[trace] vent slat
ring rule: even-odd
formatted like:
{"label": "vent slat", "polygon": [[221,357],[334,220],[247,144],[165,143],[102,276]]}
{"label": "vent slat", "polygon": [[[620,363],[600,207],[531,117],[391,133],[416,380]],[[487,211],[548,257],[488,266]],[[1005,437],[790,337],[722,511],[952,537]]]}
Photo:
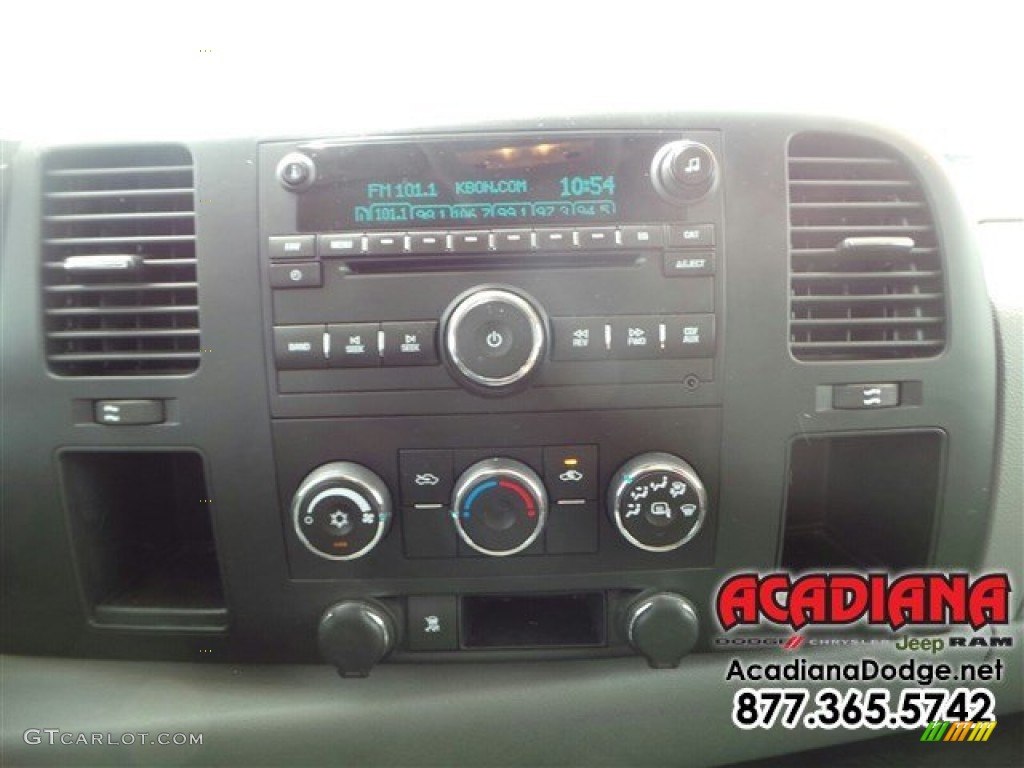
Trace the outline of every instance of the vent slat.
{"label": "vent slat", "polygon": [[122,245],[134,243],[141,244],[184,243],[194,242],[195,235],[138,235],[136,236],[99,237],[45,238],[44,243],[55,247],[106,245]]}
{"label": "vent slat", "polygon": [[191,173],[192,165],[154,165],[152,166],[133,166],[99,167],[90,168],[84,167],[51,169],[46,171],[46,176],[52,178],[85,177],[97,177],[117,175],[133,176],[133,175]]}
{"label": "vent slat", "polygon": [[853,305],[876,304],[920,304],[944,300],[944,293],[911,293],[909,294],[887,294],[793,295],[790,300],[792,306],[803,306],[825,304],[848,304]]}
{"label": "vent slat", "polygon": [[191,305],[148,306],[140,305],[131,306],[81,306],[48,308],[44,310],[45,315],[55,317],[94,316],[108,315],[115,316],[138,315],[185,315],[198,313],[198,306]]}
{"label": "vent slat", "polygon": [[[144,267],[168,268],[175,267],[193,267],[197,264],[197,260],[193,258],[143,258],[141,262]],[[46,270],[57,270],[62,272],[65,270],[63,258],[61,260],[47,262],[43,265]]]}
{"label": "vent slat", "polygon": [[818,165],[822,164],[840,166],[844,165],[865,166],[893,166],[898,164],[893,158],[885,157],[851,157],[829,156],[815,157],[811,156],[795,157],[790,156],[790,166],[797,166]]}
{"label": "vent slat", "polygon": [[892,328],[926,326],[939,324],[945,321],[942,317],[880,317],[876,318],[858,317],[795,319],[791,320],[790,324],[793,329],[808,328]]}
{"label": "vent slat", "polygon": [[791,179],[789,183],[791,188],[838,188],[849,187],[853,188],[870,187],[875,187],[895,189],[905,189],[914,188],[915,184],[908,180],[878,179]]}
{"label": "vent slat", "polygon": [[[200,341],[195,226],[195,199],[193,163],[190,151],[179,145],[149,145],[145,146],[109,146],[55,150],[44,157],[43,200],[43,285],[47,356],[51,370],[65,376],[125,376],[182,374],[196,370],[200,359]],[[65,260],[74,257],[102,258],[111,253],[132,261],[130,271],[65,269]]]}
{"label": "vent slat", "polygon": [[95,363],[147,361],[198,361],[200,357],[199,352],[132,352],[65,353],[57,353],[50,355],[52,361],[69,363]]}
{"label": "vent slat", "polygon": [[795,351],[826,351],[842,353],[849,349],[876,351],[894,348],[905,350],[940,350],[944,345],[944,341],[936,339],[928,340],[903,340],[869,341],[815,342],[793,342],[792,346]]}
{"label": "vent slat", "polygon": [[44,290],[51,294],[73,294],[82,293],[125,292],[170,291],[196,290],[197,286],[195,282],[181,282],[169,283],[132,283],[110,284],[73,284],[46,286]]}
{"label": "vent slat", "polygon": [[888,279],[893,280],[923,280],[939,278],[943,275],[939,270],[921,270],[919,271],[888,272],[880,271],[846,272],[797,272],[792,275],[793,284],[811,282],[841,281],[847,283],[861,283]]}
{"label": "vent slat", "polygon": [[933,228],[929,225],[889,225],[850,224],[846,225],[813,225],[791,226],[790,231],[794,234],[830,234],[834,233],[841,234],[845,237],[850,236],[855,236],[861,233],[884,234],[897,236],[930,233]]}
{"label": "vent slat", "polygon": [[[797,359],[809,361],[870,360],[931,357],[944,350],[946,338],[946,302],[942,256],[923,189],[904,159],[893,149],[881,143],[846,135],[806,133],[795,136],[789,144],[790,316],[790,349]],[[855,243],[856,238],[874,237],[910,238],[914,247],[888,248]]]}
{"label": "vent slat", "polygon": [[926,210],[927,206],[923,202],[911,201],[871,202],[861,201],[855,202],[792,202],[789,210],[805,212],[838,212],[909,211]]}
{"label": "vent slat", "polygon": [[114,222],[137,222],[162,219],[183,220],[190,220],[194,218],[194,211],[161,211],[118,213],[86,214],[68,214],[48,215],[44,217],[45,221],[53,223],[91,223]]}
{"label": "vent slat", "polygon": [[115,339],[152,338],[187,338],[199,336],[199,330],[194,328],[190,329],[186,328],[180,329],[175,328],[125,329],[101,328],[103,329],[67,331],[56,331],[49,334],[50,338],[60,340]]}
{"label": "vent slat", "polygon": [[173,187],[164,189],[127,189],[93,190],[53,191],[43,194],[46,199],[63,201],[88,200],[110,198],[162,198],[178,196],[192,198],[194,190],[190,188]]}

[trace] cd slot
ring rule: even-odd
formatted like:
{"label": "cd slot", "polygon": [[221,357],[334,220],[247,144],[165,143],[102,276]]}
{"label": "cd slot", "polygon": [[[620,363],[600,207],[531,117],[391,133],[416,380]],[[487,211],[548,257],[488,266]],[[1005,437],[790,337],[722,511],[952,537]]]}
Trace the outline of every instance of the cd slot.
{"label": "cd slot", "polygon": [[394,255],[375,257],[371,256],[348,259],[345,264],[353,274],[371,274],[522,269],[547,269],[620,267],[639,266],[647,262],[649,255],[635,252],[616,251],[604,253],[557,252],[461,255],[442,254],[434,255]]}

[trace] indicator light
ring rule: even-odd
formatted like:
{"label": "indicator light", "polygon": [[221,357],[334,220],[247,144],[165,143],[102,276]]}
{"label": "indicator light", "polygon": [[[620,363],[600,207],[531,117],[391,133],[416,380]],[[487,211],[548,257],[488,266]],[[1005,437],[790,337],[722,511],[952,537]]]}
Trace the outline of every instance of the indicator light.
{"label": "indicator light", "polygon": [[573,467],[578,466],[579,462],[578,458],[570,457],[572,458],[565,458],[563,461],[564,466],[569,467]]}

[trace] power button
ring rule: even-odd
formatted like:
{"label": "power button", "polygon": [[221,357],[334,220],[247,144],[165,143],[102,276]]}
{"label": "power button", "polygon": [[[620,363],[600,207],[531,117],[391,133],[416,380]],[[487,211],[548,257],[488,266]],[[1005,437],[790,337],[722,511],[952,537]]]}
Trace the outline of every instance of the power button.
{"label": "power button", "polygon": [[449,312],[444,331],[444,349],[451,372],[470,389],[495,394],[509,391],[527,380],[543,357],[546,344],[545,322],[539,312],[529,300],[515,292],[496,288],[478,290],[457,301]]}

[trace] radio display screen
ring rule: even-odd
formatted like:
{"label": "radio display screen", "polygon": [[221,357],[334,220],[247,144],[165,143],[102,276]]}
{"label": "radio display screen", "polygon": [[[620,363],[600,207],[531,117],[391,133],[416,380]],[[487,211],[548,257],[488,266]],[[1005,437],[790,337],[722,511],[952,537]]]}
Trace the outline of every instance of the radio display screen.
{"label": "radio display screen", "polygon": [[410,229],[578,225],[627,222],[652,223],[678,220],[680,210],[659,198],[650,181],[650,162],[659,148],[674,137],[655,133],[512,135],[351,144],[310,145],[304,148],[316,164],[317,178],[313,187],[298,196],[298,230],[306,232],[349,230]]}

